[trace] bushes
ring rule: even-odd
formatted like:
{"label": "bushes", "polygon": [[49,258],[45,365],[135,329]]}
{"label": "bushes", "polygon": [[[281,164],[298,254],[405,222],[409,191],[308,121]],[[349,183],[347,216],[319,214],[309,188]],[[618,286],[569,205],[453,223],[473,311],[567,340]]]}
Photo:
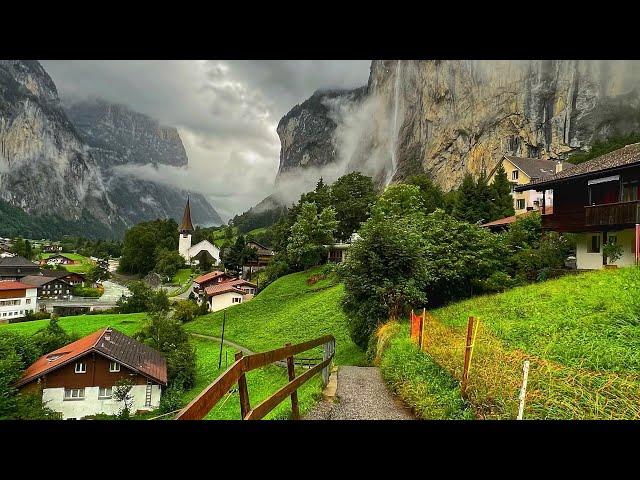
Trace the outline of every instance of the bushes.
{"label": "bushes", "polygon": [[200,309],[198,305],[195,301],[186,300],[177,302],[174,309],[173,318],[181,323],[185,323],[194,320],[200,313]]}
{"label": "bushes", "polygon": [[400,326],[397,322],[389,322],[377,332],[376,360],[380,367],[383,377],[389,384],[393,390],[406,404],[410,405],[417,416],[426,419],[473,419],[473,411],[469,408],[461,397],[458,382],[428,356],[420,351],[416,344],[409,339],[407,325]]}
{"label": "bushes", "polygon": [[101,296],[103,292],[99,288],[85,287],[78,285],[73,288],[73,296],[88,297],[97,298]]}
{"label": "bushes", "polygon": [[119,299],[117,303],[119,312],[122,313],[135,313],[149,311],[167,311],[169,308],[169,301],[166,293],[162,288],[155,292],[142,281],[132,281],[127,285],[132,294],[128,297]]}

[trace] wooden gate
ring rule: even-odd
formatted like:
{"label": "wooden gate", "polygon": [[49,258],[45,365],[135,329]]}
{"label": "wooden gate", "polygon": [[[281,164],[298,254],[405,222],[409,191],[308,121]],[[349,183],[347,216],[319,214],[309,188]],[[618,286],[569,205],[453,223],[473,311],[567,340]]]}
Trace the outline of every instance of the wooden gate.
{"label": "wooden gate", "polygon": [[[178,414],[175,420],[199,420],[204,418],[207,414],[228,391],[237,383],[240,400],[241,416],[243,420],[260,420],[283,401],[287,396],[291,396],[293,419],[299,419],[297,389],[322,370],[323,378],[323,385],[327,385],[329,378],[330,365],[335,353],[335,339],[332,335],[328,335],[296,345],[288,344],[281,348],[275,350],[244,356],[242,352],[237,352],[234,363],[220,376]],[[245,374],[248,372],[286,359],[289,382],[283,387],[269,397],[252,408],[250,404]],[[294,361],[294,355],[307,351],[320,345],[324,346],[323,360],[297,377],[295,376]]]}

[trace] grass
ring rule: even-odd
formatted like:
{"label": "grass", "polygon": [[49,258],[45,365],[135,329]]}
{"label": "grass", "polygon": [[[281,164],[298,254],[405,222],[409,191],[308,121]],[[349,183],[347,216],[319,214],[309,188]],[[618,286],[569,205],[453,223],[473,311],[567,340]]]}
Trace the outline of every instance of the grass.
{"label": "grass", "polygon": [[[344,295],[344,287],[330,278],[323,279],[312,285],[306,283],[310,276],[321,274],[322,267],[285,276],[274,282],[252,300],[226,309],[225,337],[254,351],[264,351],[280,347],[289,342],[293,344],[316,338],[331,333],[336,339],[336,364],[361,365],[366,364],[364,353],[351,341],[347,328],[347,319],[341,308],[340,303]],[[189,332],[220,337],[222,329],[223,310],[197,318],[186,326]],[[317,357],[322,353],[318,350],[305,355]]]}
{"label": "grass", "polygon": [[[522,381],[522,364],[527,359],[531,363],[524,418],[550,419],[640,419],[640,361],[638,350],[640,346],[640,299],[637,294],[640,286],[640,269],[629,268],[585,273],[518,288],[500,294],[473,298],[434,310],[427,318],[424,340],[425,355],[458,382],[462,375],[467,317],[473,315],[481,321],[475,345],[466,400],[477,418],[512,419],[517,416],[519,391]],[[415,408],[421,403],[409,393],[400,391],[402,398]],[[401,355],[395,351],[407,347],[390,342],[389,355]],[[406,324],[394,334],[405,340],[408,332]]]}
{"label": "grass", "polygon": [[185,268],[183,269],[179,269],[172,279],[172,283],[182,285],[191,279],[191,277],[193,274],[191,268]]}
{"label": "grass", "polygon": [[93,262],[90,258],[83,256],[79,254],[62,252],[63,253],[44,253],[40,255],[40,258],[45,260],[52,256],[57,255],[62,255],[70,259],[81,263],[74,265],[63,265],[68,271],[76,273],[87,273],[93,264]]}
{"label": "grass", "polygon": [[[59,318],[59,324],[65,331],[81,336],[85,336],[103,327],[110,326],[128,335],[134,335],[140,328],[140,323],[145,317],[146,313],[135,313],[131,314],[108,314],[82,315]],[[2,325],[0,325],[0,331],[8,331],[24,335],[32,335],[42,328],[46,327],[50,320],[39,320]]]}

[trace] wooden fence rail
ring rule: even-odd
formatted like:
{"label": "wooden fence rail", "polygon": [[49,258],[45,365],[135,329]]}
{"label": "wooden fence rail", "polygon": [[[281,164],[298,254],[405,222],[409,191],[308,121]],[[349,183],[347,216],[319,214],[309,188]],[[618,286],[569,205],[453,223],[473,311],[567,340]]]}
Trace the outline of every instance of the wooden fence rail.
{"label": "wooden fence rail", "polygon": [[[228,391],[237,383],[240,399],[241,419],[246,420],[260,420],[290,395],[291,396],[293,419],[299,419],[297,395],[297,389],[322,370],[324,386],[328,383],[330,365],[335,353],[335,339],[332,335],[328,335],[296,345],[288,344],[281,348],[265,352],[246,355],[241,352],[236,353],[235,362],[177,415],[176,420],[198,420],[204,418],[207,414]],[[283,360],[287,360],[289,383],[251,409],[245,373]],[[307,351],[320,345],[324,347],[323,360],[297,377],[295,376],[294,361],[294,355]]]}

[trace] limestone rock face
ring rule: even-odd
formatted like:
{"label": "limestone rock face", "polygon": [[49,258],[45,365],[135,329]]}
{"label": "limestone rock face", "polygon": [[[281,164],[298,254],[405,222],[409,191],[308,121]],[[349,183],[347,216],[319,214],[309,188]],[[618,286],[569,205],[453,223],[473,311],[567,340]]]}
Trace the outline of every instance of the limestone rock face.
{"label": "limestone rock face", "polygon": [[69,219],[78,220],[85,208],[95,219],[111,225],[117,218],[114,206],[109,199],[102,181],[99,169],[62,109],[54,83],[37,61],[0,60],[0,199],[19,207],[31,214],[46,214],[57,213]]}
{"label": "limestone rock face", "polygon": [[[403,61],[379,60],[372,62],[368,86],[358,100],[357,107],[341,115],[336,108],[309,110],[298,124],[287,122],[286,136],[282,134],[281,171],[300,172],[315,160],[325,165],[337,161],[342,172],[357,170],[372,176],[382,185],[424,171],[445,189],[457,187],[467,171],[477,174],[484,168],[492,169],[504,154],[541,158],[566,158],[571,152],[588,149],[595,141],[640,130],[640,63],[629,61],[464,61],[457,60]],[[328,118],[335,118],[331,141],[315,142],[307,126],[328,124]],[[295,118],[303,103],[285,116]]]}
{"label": "limestone rock face", "polygon": [[89,146],[90,153],[98,162],[108,193],[127,225],[158,218],[173,218],[179,221],[188,195],[191,199],[192,215],[195,223],[201,225],[217,225],[223,223],[218,213],[202,194],[154,182],[128,174],[120,168],[132,165],[166,165],[184,168],[188,163],[188,158],[177,129],[163,126],[149,116],[133,111],[126,106],[114,104],[100,99],[95,99],[72,103],[64,108],[76,127],[82,140]]}

